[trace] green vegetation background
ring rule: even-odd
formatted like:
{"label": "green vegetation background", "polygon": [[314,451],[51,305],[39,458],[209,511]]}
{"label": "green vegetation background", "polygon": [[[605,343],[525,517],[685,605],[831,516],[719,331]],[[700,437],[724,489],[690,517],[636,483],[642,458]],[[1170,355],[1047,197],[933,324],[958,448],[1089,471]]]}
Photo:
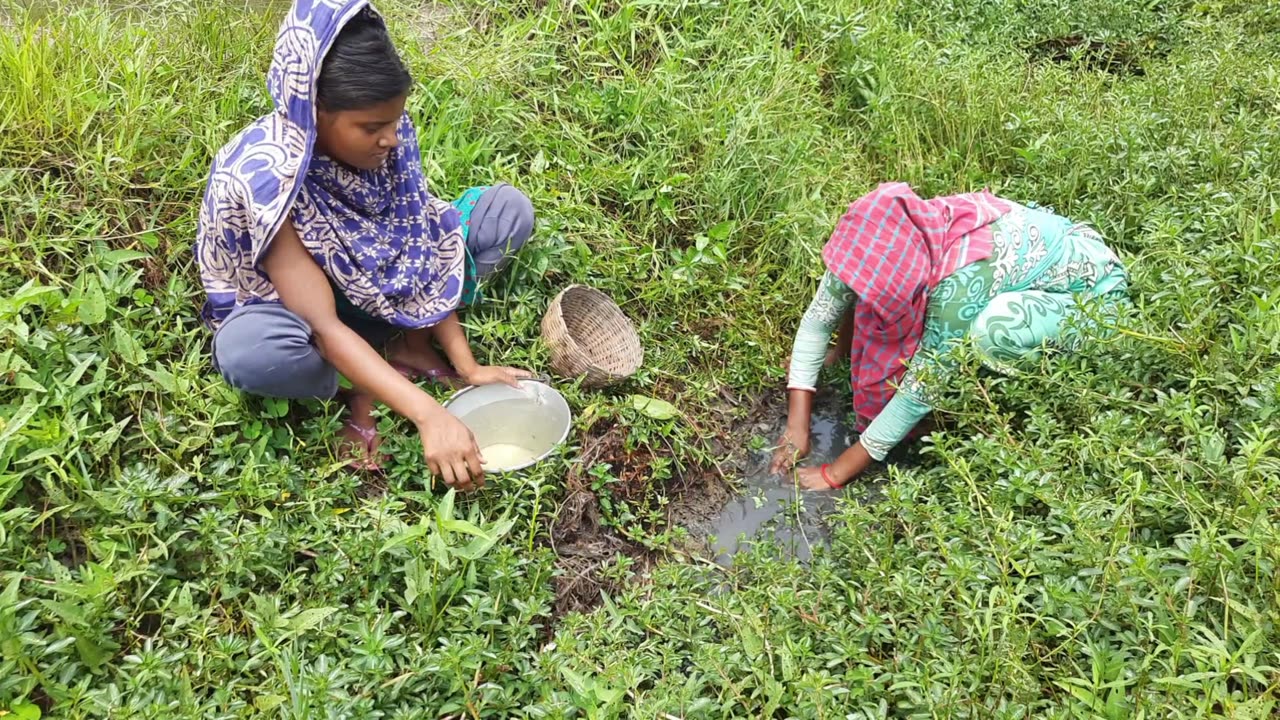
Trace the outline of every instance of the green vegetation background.
{"label": "green vegetation background", "polygon": [[[1280,676],[1280,498],[1280,8],[1251,0],[757,0],[563,0],[382,5],[420,83],[411,100],[434,189],[442,196],[498,178],[528,190],[541,216],[536,243],[467,321],[482,358],[543,367],[536,323],[554,291],[574,280],[609,290],[638,322],[650,363],[623,394],[569,392],[579,411],[627,426],[629,444],[673,459],[654,465],[651,491],[639,501],[607,504],[609,523],[661,550],[680,536],[662,521],[665,484],[710,457],[701,434],[717,432],[721,389],[750,394],[778,383],[789,336],[821,267],[817,252],[844,204],[883,179],[908,180],[925,195],[985,187],[1096,224],[1132,267],[1136,310],[1117,339],[1014,379],[984,378],[947,398],[948,429],[933,436],[918,467],[891,472],[882,503],[844,506],[828,557],[805,569],[757,552],[728,574],[700,562],[669,562],[589,613],[552,619],[554,554],[543,539],[571,459],[457,502],[425,487],[417,440],[390,416],[382,421],[397,460],[381,496],[333,465],[338,409],[239,398],[210,373],[189,249],[210,155],[244,123],[269,109],[263,78],[282,4],[167,1],[137,7],[7,6],[0,28],[0,715],[79,718],[806,717],[1271,717]],[[669,399],[684,415],[663,421],[635,413],[625,392]],[[595,487],[607,499],[612,469],[594,468]]]}

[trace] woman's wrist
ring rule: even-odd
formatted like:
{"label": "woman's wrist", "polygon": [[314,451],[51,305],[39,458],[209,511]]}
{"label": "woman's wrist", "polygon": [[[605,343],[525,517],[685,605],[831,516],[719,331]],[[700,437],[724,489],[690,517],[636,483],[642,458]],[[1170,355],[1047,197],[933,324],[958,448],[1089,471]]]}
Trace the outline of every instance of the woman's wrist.
{"label": "woman's wrist", "polygon": [[843,466],[838,458],[836,461],[823,466],[824,478],[827,479],[837,487],[841,487],[853,480],[856,474]]}
{"label": "woman's wrist", "polygon": [[840,455],[835,461],[826,466],[826,474],[835,485],[843,486],[861,474],[870,464],[872,459],[860,442],[856,442],[853,446]]}
{"label": "woman's wrist", "polygon": [[799,442],[807,439],[809,435],[810,429],[807,423],[803,424],[793,424],[789,421],[785,428],[783,437],[793,442]]}
{"label": "woman's wrist", "polygon": [[457,314],[456,310],[438,324],[434,331],[434,336],[450,363],[461,378],[465,380],[480,367],[472,353]]}
{"label": "woman's wrist", "polygon": [[473,357],[454,364],[454,367],[460,378],[466,381],[473,376],[480,366]]}
{"label": "woman's wrist", "polygon": [[788,393],[788,411],[786,427],[786,432],[807,436],[809,432],[812,410],[813,392],[799,389],[791,389]]}
{"label": "woman's wrist", "polygon": [[420,429],[438,420],[441,413],[448,413],[437,401],[425,392],[419,391],[420,397],[413,404],[411,411],[407,415],[408,419],[414,422]]}

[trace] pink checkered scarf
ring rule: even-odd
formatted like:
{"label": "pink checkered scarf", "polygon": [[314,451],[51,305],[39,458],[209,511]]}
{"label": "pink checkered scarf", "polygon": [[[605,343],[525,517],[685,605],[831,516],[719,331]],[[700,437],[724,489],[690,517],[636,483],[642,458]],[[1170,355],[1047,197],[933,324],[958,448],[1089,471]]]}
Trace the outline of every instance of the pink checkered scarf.
{"label": "pink checkered scarf", "polygon": [[822,252],[827,268],[856,293],[855,326],[851,352],[854,407],[858,415],[858,430],[863,430],[889,402],[923,334],[928,294],[939,282],[965,265],[990,257],[992,250],[991,223],[1011,211],[1012,205],[987,191],[923,200],[905,183],[885,183],[850,205]]}

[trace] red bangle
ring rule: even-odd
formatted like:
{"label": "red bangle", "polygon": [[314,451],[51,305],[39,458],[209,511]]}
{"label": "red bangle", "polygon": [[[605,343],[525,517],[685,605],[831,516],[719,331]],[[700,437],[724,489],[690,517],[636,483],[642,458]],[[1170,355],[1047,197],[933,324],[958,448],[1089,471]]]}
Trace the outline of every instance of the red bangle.
{"label": "red bangle", "polygon": [[840,489],[842,486],[835,483],[831,478],[828,473],[829,464],[824,464],[820,466],[820,473],[825,482],[833,489]]}

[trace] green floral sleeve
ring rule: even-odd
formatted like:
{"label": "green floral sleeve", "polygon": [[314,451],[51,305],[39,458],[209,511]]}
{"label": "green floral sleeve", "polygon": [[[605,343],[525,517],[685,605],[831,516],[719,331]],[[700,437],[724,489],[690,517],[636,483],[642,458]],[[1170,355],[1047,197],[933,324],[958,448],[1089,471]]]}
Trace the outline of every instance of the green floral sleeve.
{"label": "green floral sleeve", "polygon": [[796,334],[791,357],[788,389],[816,390],[816,385],[831,338],[843,315],[856,301],[856,295],[836,276],[827,271],[820,282],[819,286],[802,319]]}

